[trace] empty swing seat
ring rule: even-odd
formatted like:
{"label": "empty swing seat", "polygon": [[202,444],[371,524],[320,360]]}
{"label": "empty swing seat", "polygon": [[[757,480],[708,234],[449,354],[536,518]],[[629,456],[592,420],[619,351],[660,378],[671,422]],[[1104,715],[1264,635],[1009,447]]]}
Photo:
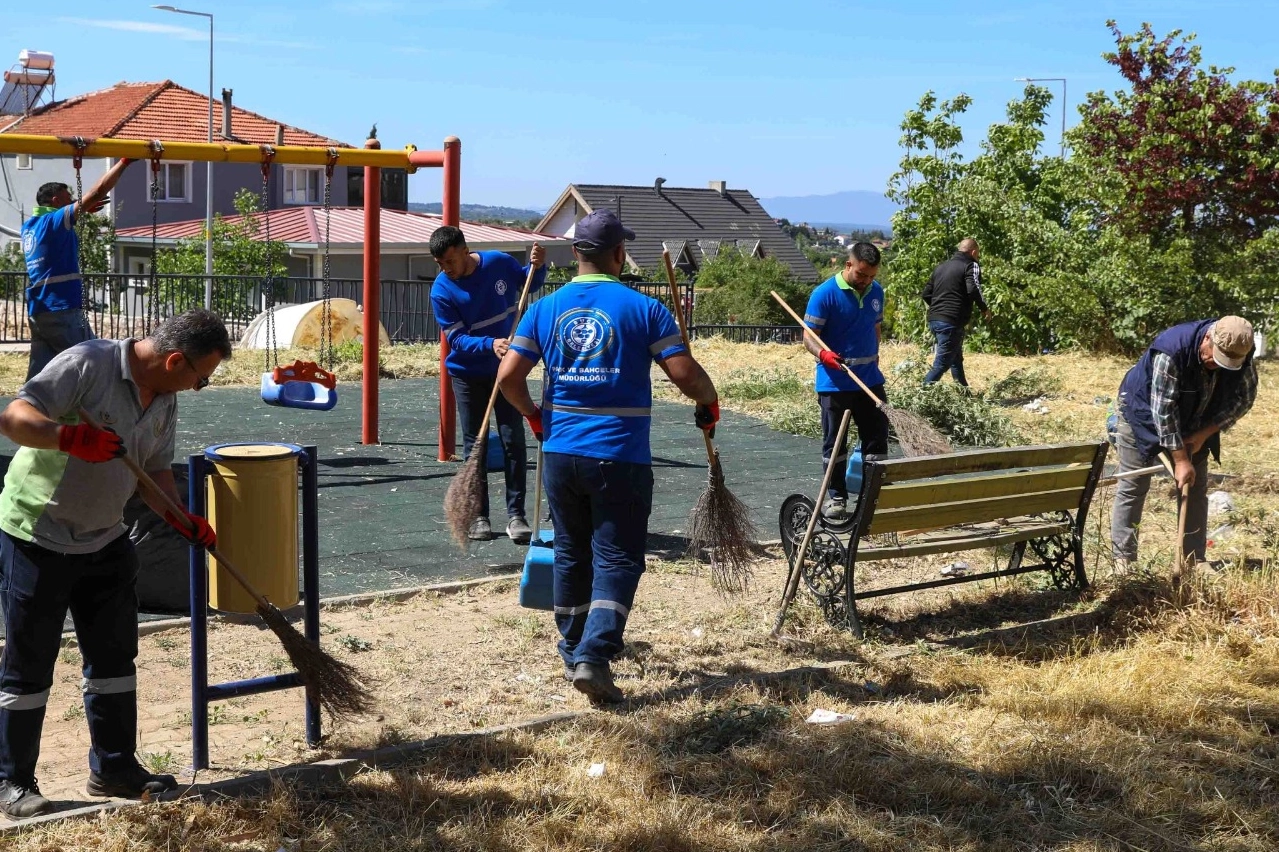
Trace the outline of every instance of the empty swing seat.
{"label": "empty swing seat", "polygon": [[312,363],[299,361],[285,367],[277,367],[272,371],[261,374],[261,399],[269,405],[310,410],[327,411],[333,409],[337,403],[336,376]]}

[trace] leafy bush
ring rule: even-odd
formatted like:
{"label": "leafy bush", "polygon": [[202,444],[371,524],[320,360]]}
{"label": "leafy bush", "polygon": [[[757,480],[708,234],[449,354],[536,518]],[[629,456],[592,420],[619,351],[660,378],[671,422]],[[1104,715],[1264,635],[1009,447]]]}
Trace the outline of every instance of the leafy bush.
{"label": "leafy bush", "polygon": [[774,290],[798,313],[802,313],[813,284],[797,282],[792,278],[789,268],[775,258],[753,258],[731,249],[724,249],[712,260],[702,266],[697,276],[694,321],[699,324],[788,325],[794,323],[769,295]]}
{"label": "leafy bush", "polygon": [[951,382],[940,382],[925,386],[923,382],[926,358],[922,357],[900,373],[895,373],[889,388],[889,400],[894,407],[910,411],[924,418],[957,445],[980,447],[1012,446],[1023,443],[1024,439],[1012,421],[981,395],[971,393],[968,389]]}
{"label": "leafy bush", "polygon": [[991,385],[984,395],[987,400],[1000,405],[1017,405],[1041,397],[1053,395],[1061,389],[1062,383],[1060,377],[1041,365],[1035,365],[1029,367],[1017,368]]}

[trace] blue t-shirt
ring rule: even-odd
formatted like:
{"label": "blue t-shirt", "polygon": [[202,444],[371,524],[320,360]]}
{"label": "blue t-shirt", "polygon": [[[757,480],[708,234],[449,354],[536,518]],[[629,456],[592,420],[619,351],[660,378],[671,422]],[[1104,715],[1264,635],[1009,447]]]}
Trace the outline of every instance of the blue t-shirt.
{"label": "blue t-shirt", "polygon": [[[478,266],[472,274],[455,282],[442,271],[436,276],[431,292],[432,307],[438,324],[451,348],[445,362],[448,375],[461,377],[496,375],[499,361],[492,348],[494,339],[510,337],[515,311],[529,270],[508,254],[498,251],[480,251]],[[542,266],[534,275],[529,293],[539,290],[546,277],[546,267]]]}
{"label": "blue t-shirt", "polygon": [[583,275],[536,303],[522,319],[512,341],[512,348],[525,358],[546,363],[546,382],[543,391],[544,451],[594,458],[651,465],[650,436],[652,393],[650,373],[652,363],[686,351],[674,318],[666,306],[606,275]]}
{"label": "blue t-shirt", "polygon": [[[876,327],[883,319],[884,291],[876,280],[861,295],[845,283],[840,271],[817,287],[810,297],[804,319],[806,324],[821,336],[822,340],[851,367],[854,374],[870,387],[885,383],[878,365],[879,344]],[[842,370],[831,370],[818,363],[816,370],[816,392],[857,391],[860,387]]]}
{"label": "blue t-shirt", "polygon": [[69,204],[57,210],[30,218],[22,224],[21,233],[29,281],[27,290],[29,314],[82,308],[82,286],[79,265],[79,251],[78,238],[73,226],[74,204]]}

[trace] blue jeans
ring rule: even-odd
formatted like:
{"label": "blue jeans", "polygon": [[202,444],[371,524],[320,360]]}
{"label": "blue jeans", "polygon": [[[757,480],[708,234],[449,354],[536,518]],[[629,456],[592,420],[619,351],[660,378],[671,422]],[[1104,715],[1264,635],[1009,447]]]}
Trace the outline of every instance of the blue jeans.
{"label": "blue jeans", "polygon": [[34,377],[59,353],[79,343],[96,338],[82,309],[68,309],[56,311],[46,311],[29,316],[28,321],[31,338],[27,379]]}
{"label": "blue jeans", "polygon": [[[509,518],[525,517],[527,455],[523,417],[499,392],[495,402],[494,415],[497,422],[499,439],[504,449],[505,467],[506,509]],[[463,434],[463,458],[468,458],[480,432],[488,430],[488,423],[481,422],[497,376],[452,376],[451,380],[457,402]],[[481,517],[488,518],[490,509],[488,491],[485,487],[482,498]]]}
{"label": "blue jeans", "polygon": [[623,632],[644,569],[648,519],[652,508],[653,478],[651,465],[602,460],[560,453],[544,453],[545,486],[554,528],[554,613],[562,638],[558,648],[566,666],[580,663],[607,664],[624,649]]}
{"label": "blue jeans", "polygon": [[965,334],[965,327],[939,321],[930,321],[928,325],[936,339],[935,362],[923,381],[927,384],[936,383],[949,368],[955,382],[967,388],[963,362],[963,342]]}
{"label": "blue jeans", "polygon": [[28,788],[34,783],[44,717],[66,614],[71,611],[83,662],[83,702],[91,738],[88,766],[96,774],[124,772],[136,763],[137,706],[135,664],[138,648],[136,581],[139,565],[131,542],[125,533],[94,554],[59,554],[0,532],[0,600],[4,611],[5,645],[0,667],[0,778]]}

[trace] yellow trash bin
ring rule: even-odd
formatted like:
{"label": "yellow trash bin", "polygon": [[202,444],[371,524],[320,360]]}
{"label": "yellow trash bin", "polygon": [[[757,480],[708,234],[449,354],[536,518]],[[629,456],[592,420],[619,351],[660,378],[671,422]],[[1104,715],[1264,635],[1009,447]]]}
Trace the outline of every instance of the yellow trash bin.
{"label": "yellow trash bin", "polygon": [[[217,550],[242,572],[255,589],[281,610],[299,602],[298,519],[298,458],[303,450],[297,445],[278,443],[240,443],[209,446],[204,454],[211,467],[206,483],[207,518],[217,534]],[[256,612],[255,600],[210,557],[209,605],[218,611],[248,613]]]}

